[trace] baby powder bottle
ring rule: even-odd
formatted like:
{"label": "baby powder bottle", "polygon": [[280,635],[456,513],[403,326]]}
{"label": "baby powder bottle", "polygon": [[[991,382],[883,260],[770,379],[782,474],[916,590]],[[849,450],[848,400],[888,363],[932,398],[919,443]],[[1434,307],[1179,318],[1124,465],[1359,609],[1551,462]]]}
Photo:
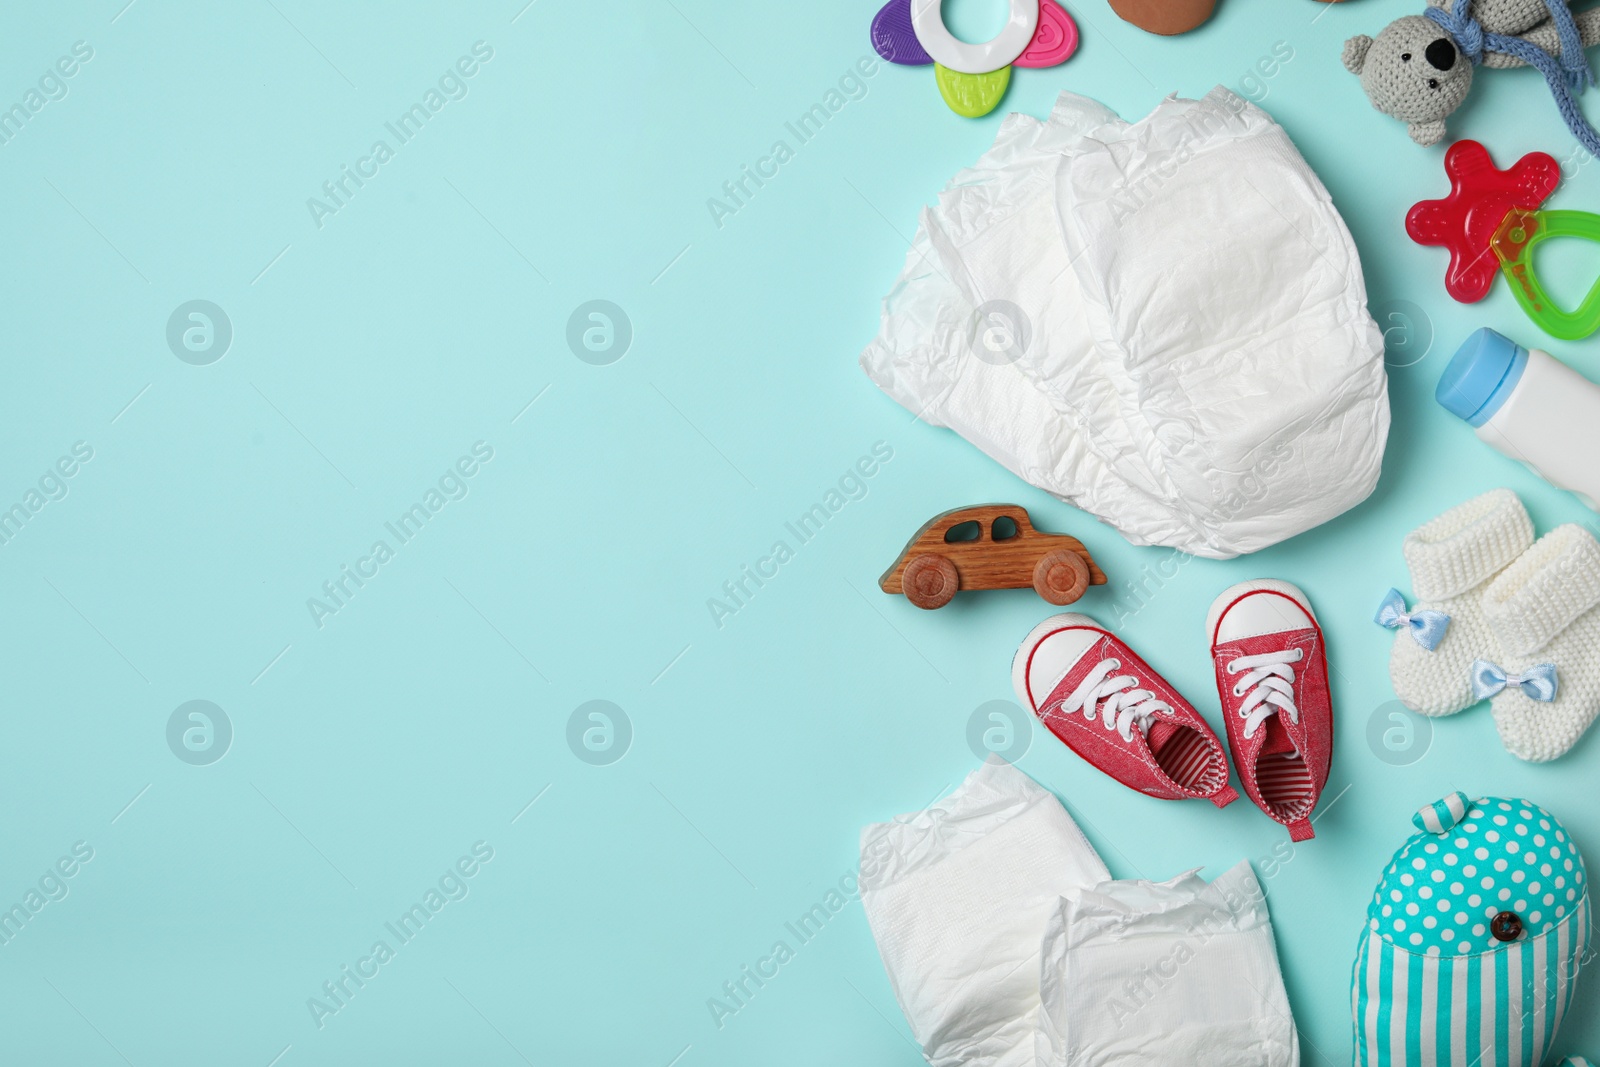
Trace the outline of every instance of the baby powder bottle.
{"label": "baby powder bottle", "polygon": [[1441,405],[1476,428],[1477,435],[1508,457],[1521,461],[1552,484],[1575,493],[1589,508],[1600,509],[1600,387],[1546,352],[1523,348],[1492,329],[1480,328],[1466,340],[1445,369],[1436,390],[1436,399]]}

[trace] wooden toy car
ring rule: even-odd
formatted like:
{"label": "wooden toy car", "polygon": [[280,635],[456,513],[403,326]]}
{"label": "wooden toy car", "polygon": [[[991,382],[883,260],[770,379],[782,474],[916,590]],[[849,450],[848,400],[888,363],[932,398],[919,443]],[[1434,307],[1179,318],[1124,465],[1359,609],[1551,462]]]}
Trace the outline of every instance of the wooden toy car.
{"label": "wooden toy car", "polygon": [[902,594],[919,608],[935,609],[947,604],[958,590],[1021,588],[1032,586],[1045,601],[1062,606],[1078,600],[1090,585],[1105,585],[1106,577],[1081,542],[1072,537],[1035,531],[1025,509],[1017,505],[991,504],[956,509],[938,515],[921,528],[878,582],[885,593]]}

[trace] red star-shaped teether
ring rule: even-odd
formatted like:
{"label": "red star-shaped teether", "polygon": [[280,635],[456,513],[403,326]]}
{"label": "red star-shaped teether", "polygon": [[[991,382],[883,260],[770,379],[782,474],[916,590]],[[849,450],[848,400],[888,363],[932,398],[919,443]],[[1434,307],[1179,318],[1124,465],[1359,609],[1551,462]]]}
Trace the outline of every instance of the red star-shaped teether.
{"label": "red star-shaped teether", "polygon": [[1421,201],[1412,207],[1406,217],[1406,232],[1419,244],[1444,246],[1450,249],[1450,263],[1444,280],[1448,293],[1463,304],[1478,301],[1487,295],[1500,265],[1490,248],[1490,239],[1512,208],[1535,209],[1555,190],[1561,176],[1557,160],[1544,152],[1529,153],[1504,172],[1495,167],[1486,149],[1479,142],[1464,139],[1453,144],[1445,155],[1445,168],[1451,182],[1451,193],[1443,199]]}

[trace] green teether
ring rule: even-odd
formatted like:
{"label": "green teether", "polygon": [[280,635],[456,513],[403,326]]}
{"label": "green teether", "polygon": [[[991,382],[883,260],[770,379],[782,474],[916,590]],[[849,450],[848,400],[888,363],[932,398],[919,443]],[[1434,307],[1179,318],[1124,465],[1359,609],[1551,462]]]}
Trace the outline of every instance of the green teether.
{"label": "green teether", "polygon": [[1011,72],[1009,64],[986,74],[965,74],[935,63],[935,76],[941,95],[952,111],[965,117],[982,117],[996,108],[1006,92]]}
{"label": "green teether", "polygon": [[1490,240],[1490,244],[1512,286],[1514,296],[1530,319],[1552,336],[1566,341],[1586,338],[1600,328],[1600,279],[1595,283],[1575,310],[1567,311],[1554,302],[1535,273],[1532,252],[1535,246],[1552,237],[1571,237],[1600,242],[1600,215],[1572,210],[1529,210],[1512,207]]}

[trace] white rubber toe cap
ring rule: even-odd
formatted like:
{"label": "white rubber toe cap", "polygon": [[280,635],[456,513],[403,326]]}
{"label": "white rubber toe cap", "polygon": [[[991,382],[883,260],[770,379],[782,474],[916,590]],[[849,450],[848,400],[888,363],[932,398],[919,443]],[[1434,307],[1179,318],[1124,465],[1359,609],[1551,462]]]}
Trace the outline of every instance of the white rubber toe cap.
{"label": "white rubber toe cap", "polygon": [[1038,711],[1038,702],[1045,700],[1057,684],[1089,650],[1103,638],[1102,628],[1094,619],[1081,614],[1069,613],[1054,616],[1035,626],[1022,643],[1013,659],[1012,676],[1013,686],[1020,702],[1029,710]]}
{"label": "white rubber toe cap", "polygon": [[1298,587],[1280,580],[1262,579],[1240,583],[1231,587],[1217,597],[1208,613],[1207,632],[1213,646],[1264,634],[1308,629],[1315,625],[1315,617],[1308,599]]}

